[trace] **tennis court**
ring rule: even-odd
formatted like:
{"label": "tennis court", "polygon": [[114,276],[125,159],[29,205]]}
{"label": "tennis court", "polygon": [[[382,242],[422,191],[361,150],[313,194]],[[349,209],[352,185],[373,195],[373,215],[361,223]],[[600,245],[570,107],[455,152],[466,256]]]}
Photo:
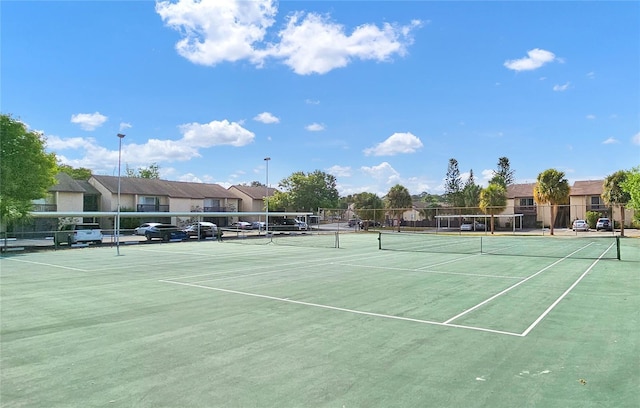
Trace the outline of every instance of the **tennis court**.
{"label": "tennis court", "polygon": [[114,248],[88,248],[15,254],[1,258],[1,406],[6,407],[528,407],[637,407],[639,403],[640,240],[606,238],[498,237],[421,236],[417,234],[346,233],[254,239],[124,246],[117,257]]}

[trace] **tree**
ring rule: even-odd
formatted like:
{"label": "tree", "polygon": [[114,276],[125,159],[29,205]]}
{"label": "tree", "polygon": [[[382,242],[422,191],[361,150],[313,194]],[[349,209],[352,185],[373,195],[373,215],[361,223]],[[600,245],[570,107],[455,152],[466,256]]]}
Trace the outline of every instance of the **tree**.
{"label": "tree", "polygon": [[127,177],[133,177],[151,179],[160,179],[159,168],[160,170],[158,163],[153,163],[148,167],[141,167],[136,170],[129,168],[127,164],[125,173]]}
{"label": "tree", "polygon": [[628,171],[620,170],[606,177],[604,181],[602,197],[606,204],[612,206],[619,206],[621,215],[620,216],[621,236],[624,236],[625,208],[625,205],[630,201],[631,197],[629,193],[623,189],[622,185],[628,177]]}
{"label": "tree", "polygon": [[0,214],[3,224],[27,217],[32,208],[32,200],[46,197],[49,188],[55,184],[55,175],[57,171],[56,157],[54,153],[46,153],[45,148],[46,140],[43,135],[34,131],[29,131],[24,124],[8,115],[1,114],[0,119]]}
{"label": "tree", "polygon": [[461,194],[463,203],[465,207],[469,208],[473,208],[478,207],[480,197],[481,187],[475,183],[475,180],[473,172],[471,168],[469,177],[466,182],[463,189]]}
{"label": "tree", "polygon": [[460,207],[464,206],[461,193],[462,189],[462,185],[460,173],[457,160],[452,157],[449,161],[448,168],[445,180],[445,196],[447,203],[454,207]]}
{"label": "tree", "polygon": [[280,181],[279,186],[284,191],[277,191],[269,200],[269,208],[277,208],[287,211],[313,211],[319,207],[328,208],[336,208],[339,202],[339,195],[336,185],[336,180],[334,176],[316,169],[313,173],[295,172],[287,178]]}
{"label": "tree", "polygon": [[540,173],[537,178],[533,193],[535,202],[539,204],[549,204],[551,208],[550,235],[554,235],[554,225],[557,213],[557,209],[558,205],[567,204],[569,200],[570,188],[564,173],[555,169],[549,169]]}
{"label": "tree", "polygon": [[88,180],[92,176],[92,172],[90,169],[81,167],[79,168],[74,168],[71,166],[66,164],[62,164],[58,163],[58,172],[67,173],[72,179],[77,180]]}
{"label": "tree", "polygon": [[371,220],[382,222],[384,217],[384,204],[382,199],[373,193],[365,192],[354,195],[353,200],[354,208],[360,219]]}
{"label": "tree", "polygon": [[506,207],[507,200],[506,189],[500,184],[491,183],[481,191],[479,205],[481,209],[485,214],[491,214],[490,224],[491,234],[493,234],[495,229],[494,216],[495,215],[503,212]]}
{"label": "tree", "polygon": [[400,231],[400,227],[401,219],[402,215],[406,209],[412,206],[411,196],[407,188],[399,184],[391,187],[391,188],[385,197],[385,205],[387,209],[389,209],[394,216],[397,221],[398,231]]}
{"label": "tree", "polygon": [[493,176],[489,183],[498,184],[502,185],[506,190],[506,187],[514,182],[514,175],[515,171],[511,170],[509,160],[507,157],[500,157],[498,163],[497,162],[498,169],[493,171]]}
{"label": "tree", "polygon": [[635,213],[635,217],[637,220],[640,219],[640,166],[637,166],[627,172],[627,176],[624,182],[621,183],[622,190],[628,193],[630,198],[627,206],[636,210]]}

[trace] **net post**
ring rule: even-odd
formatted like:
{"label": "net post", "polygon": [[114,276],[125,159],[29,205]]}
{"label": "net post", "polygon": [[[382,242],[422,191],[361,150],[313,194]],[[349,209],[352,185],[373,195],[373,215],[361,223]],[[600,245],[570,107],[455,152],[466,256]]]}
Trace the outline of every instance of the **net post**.
{"label": "net post", "polygon": [[484,237],[480,236],[480,254],[483,254],[483,238]]}
{"label": "net post", "polygon": [[378,237],[378,242],[379,250],[383,249],[382,248],[381,243],[381,239],[382,233],[380,232],[378,232],[379,236]]}
{"label": "net post", "polygon": [[616,244],[617,256],[617,260],[621,260],[620,245],[620,236],[616,236]]}
{"label": "net post", "polygon": [[339,241],[339,232],[336,231],[335,234],[335,242],[334,247],[336,248],[340,248]]}

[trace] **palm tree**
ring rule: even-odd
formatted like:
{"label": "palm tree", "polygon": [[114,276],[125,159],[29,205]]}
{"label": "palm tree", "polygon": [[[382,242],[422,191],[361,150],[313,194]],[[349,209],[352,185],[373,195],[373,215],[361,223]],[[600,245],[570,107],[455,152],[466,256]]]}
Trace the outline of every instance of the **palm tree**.
{"label": "palm tree", "polygon": [[554,225],[557,213],[557,209],[558,205],[567,204],[569,200],[570,188],[564,173],[555,169],[547,169],[538,175],[536,184],[535,184],[533,193],[535,202],[539,204],[547,204],[551,205],[551,211],[550,234],[554,236]]}
{"label": "palm tree", "polygon": [[[603,190],[602,197],[606,204],[612,206],[616,205],[620,207],[621,217],[620,215],[621,236],[624,236],[625,205],[630,201],[631,197],[629,193],[623,190],[622,185],[627,178],[628,172],[621,170],[606,177],[603,186]],[[612,215],[612,222],[613,220],[613,213]]]}
{"label": "palm tree", "polygon": [[492,235],[494,232],[494,215],[501,213],[506,208],[507,200],[506,189],[500,184],[492,183],[480,192],[480,201],[479,205],[481,210],[486,214],[490,214],[491,216],[490,226]]}
{"label": "palm tree", "polygon": [[412,206],[412,201],[411,196],[407,188],[399,184],[397,184],[390,189],[385,198],[385,204],[387,209],[390,209],[395,216],[397,221],[398,228],[398,232],[400,232],[400,220],[404,210]]}

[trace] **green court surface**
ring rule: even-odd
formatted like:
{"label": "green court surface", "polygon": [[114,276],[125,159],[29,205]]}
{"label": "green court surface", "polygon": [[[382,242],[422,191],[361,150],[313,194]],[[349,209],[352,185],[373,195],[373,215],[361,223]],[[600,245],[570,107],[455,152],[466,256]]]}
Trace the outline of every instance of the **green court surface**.
{"label": "green court surface", "polygon": [[640,239],[620,238],[621,261],[616,259],[615,238],[582,239],[547,237],[486,237],[479,247],[455,236],[386,236],[364,233],[339,235],[339,248],[334,248],[335,236],[283,237],[273,241],[253,239],[121,246],[118,257],[115,248],[80,248],[6,255],[0,261],[0,361],[1,365],[0,402],[1,407],[578,407],[639,407],[640,399]]}

